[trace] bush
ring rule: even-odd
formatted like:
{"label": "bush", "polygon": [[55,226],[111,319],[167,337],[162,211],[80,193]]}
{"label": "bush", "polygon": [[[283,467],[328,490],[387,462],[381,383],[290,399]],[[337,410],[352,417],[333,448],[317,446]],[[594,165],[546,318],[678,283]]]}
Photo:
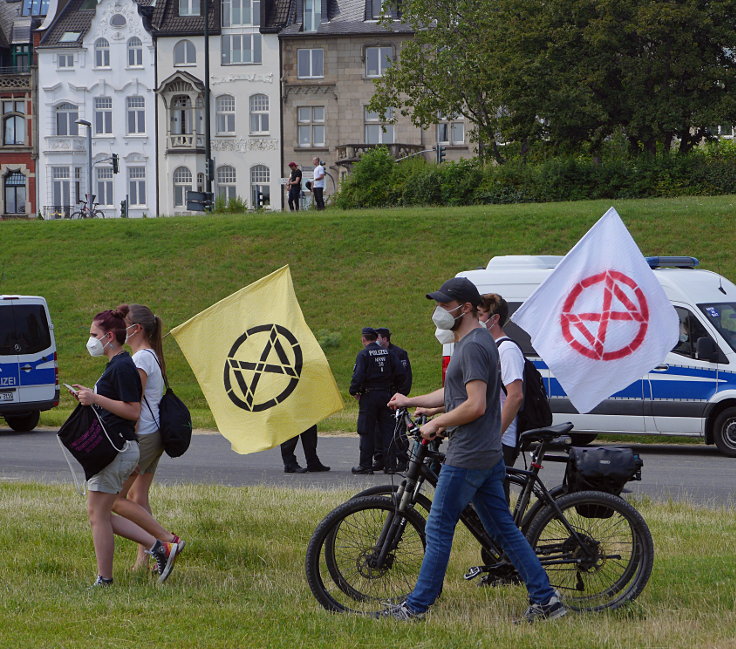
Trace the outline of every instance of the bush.
{"label": "bush", "polygon": [[396,163],[385,148],[377,148],[366,153],[343,183],[335,201],[337,206],[345,209],[361,207],[489,204],[564,201],[570,200],[669,197],[692,195],[712,195],[736,193],[736,144],[728,141],[708,144],[686,155],[672,154],[630,157],[614,146],[607,148],[607,158],[601,161],[585,156],[560,156],[532,162],[517,156],[502,165],[482,164],[478,159],[464,160],[438,165],[418,157]]}

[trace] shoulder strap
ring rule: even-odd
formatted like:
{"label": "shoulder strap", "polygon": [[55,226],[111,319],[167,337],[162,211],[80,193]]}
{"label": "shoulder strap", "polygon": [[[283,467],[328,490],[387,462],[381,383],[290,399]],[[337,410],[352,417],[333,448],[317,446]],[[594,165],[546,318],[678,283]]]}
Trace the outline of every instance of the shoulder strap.
{"label": "shoulder strap", "polygon": [[142,351],[149,351],[153,356],[160,369],[165,385],[165,386],[168,390],[170,386],[169,386],[167,378],[159,360],[155,352],[151,349],[145,349]]}

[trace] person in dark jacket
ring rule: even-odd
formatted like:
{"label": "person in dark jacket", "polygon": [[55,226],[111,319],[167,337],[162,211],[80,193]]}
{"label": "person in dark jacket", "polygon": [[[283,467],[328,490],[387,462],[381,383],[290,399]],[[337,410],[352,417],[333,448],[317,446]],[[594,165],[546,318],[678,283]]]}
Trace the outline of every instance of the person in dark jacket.
{"label": "person in dark jacket", "polygon": [[392,394],[392,386],[405,384],[405,372],[400,363],[397,363],[392,354],[377,343],[377,334],[374,328],[367,327],[362,329],[361,341],[364,347],[357,355],[349,391],[359,402],[359,410],[357,429],[360,439],[358,465],[351,469],[354,474],[373,474],[373,456],[376,443],[377,431],[387,452],[384,459],[384,470],[389,473],[396,470],[396,457],[392,443],[394,424],[393,416],[387,404]]}

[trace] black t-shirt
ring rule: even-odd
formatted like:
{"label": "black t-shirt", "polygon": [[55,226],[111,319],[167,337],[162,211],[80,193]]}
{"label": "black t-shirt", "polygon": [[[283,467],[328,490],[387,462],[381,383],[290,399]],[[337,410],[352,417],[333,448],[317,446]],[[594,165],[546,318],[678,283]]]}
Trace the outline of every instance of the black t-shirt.
{"label": "black t-shirt", "polygon": [[298,184],[289,185],[289,190],[294,192],[301,191],[302,171],[299,169],[295,169],[291,172],[290,181],[292,182],[298,180]]}
{"label": "black t-shirt", "polygon": [[[129,402],[141,402],[142,386],[139,373],[133,361],[128,352],[121,352],[110,360],[101,376],[95,384],[96,393],[114,400]],[[104,425],[113,430],[120,431],[127,440],[136,440],[135,427],[136,422],[122,418],[96,405]]]}

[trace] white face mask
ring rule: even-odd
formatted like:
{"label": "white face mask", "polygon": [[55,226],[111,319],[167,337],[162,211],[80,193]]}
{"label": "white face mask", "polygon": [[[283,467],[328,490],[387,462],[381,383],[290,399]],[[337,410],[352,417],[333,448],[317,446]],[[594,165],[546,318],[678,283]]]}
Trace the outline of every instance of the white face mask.
{"label": "white face mask", "polygon": [[105,346],[102,341],[92,336],[91,335],[86,344],[86,347],[90,355],[94,357],[103,356],[104,354]]}
{"label": "white face mask", "polygon": [[463,314],[456,317],[452,315],[452,312],[462,308],[463,304],[449,311],[437,305],[432,315],[432,320],[438,329],[451,330],[454,326],[457,319],[462,317]]}
{"label": "white face mask", "polygon": [[137,333],[135,331],[129,334],[128,331],[138,325],[134,324],[126,328],[126,334],[125,343],[127,344],[131,337]]}
{"label": "white face mask", "polygon": [[437,328],[435,332],[435,336],[438,341],[442,344],[448,344],[454,342],[454,335],[451,330],[441,329]]}

